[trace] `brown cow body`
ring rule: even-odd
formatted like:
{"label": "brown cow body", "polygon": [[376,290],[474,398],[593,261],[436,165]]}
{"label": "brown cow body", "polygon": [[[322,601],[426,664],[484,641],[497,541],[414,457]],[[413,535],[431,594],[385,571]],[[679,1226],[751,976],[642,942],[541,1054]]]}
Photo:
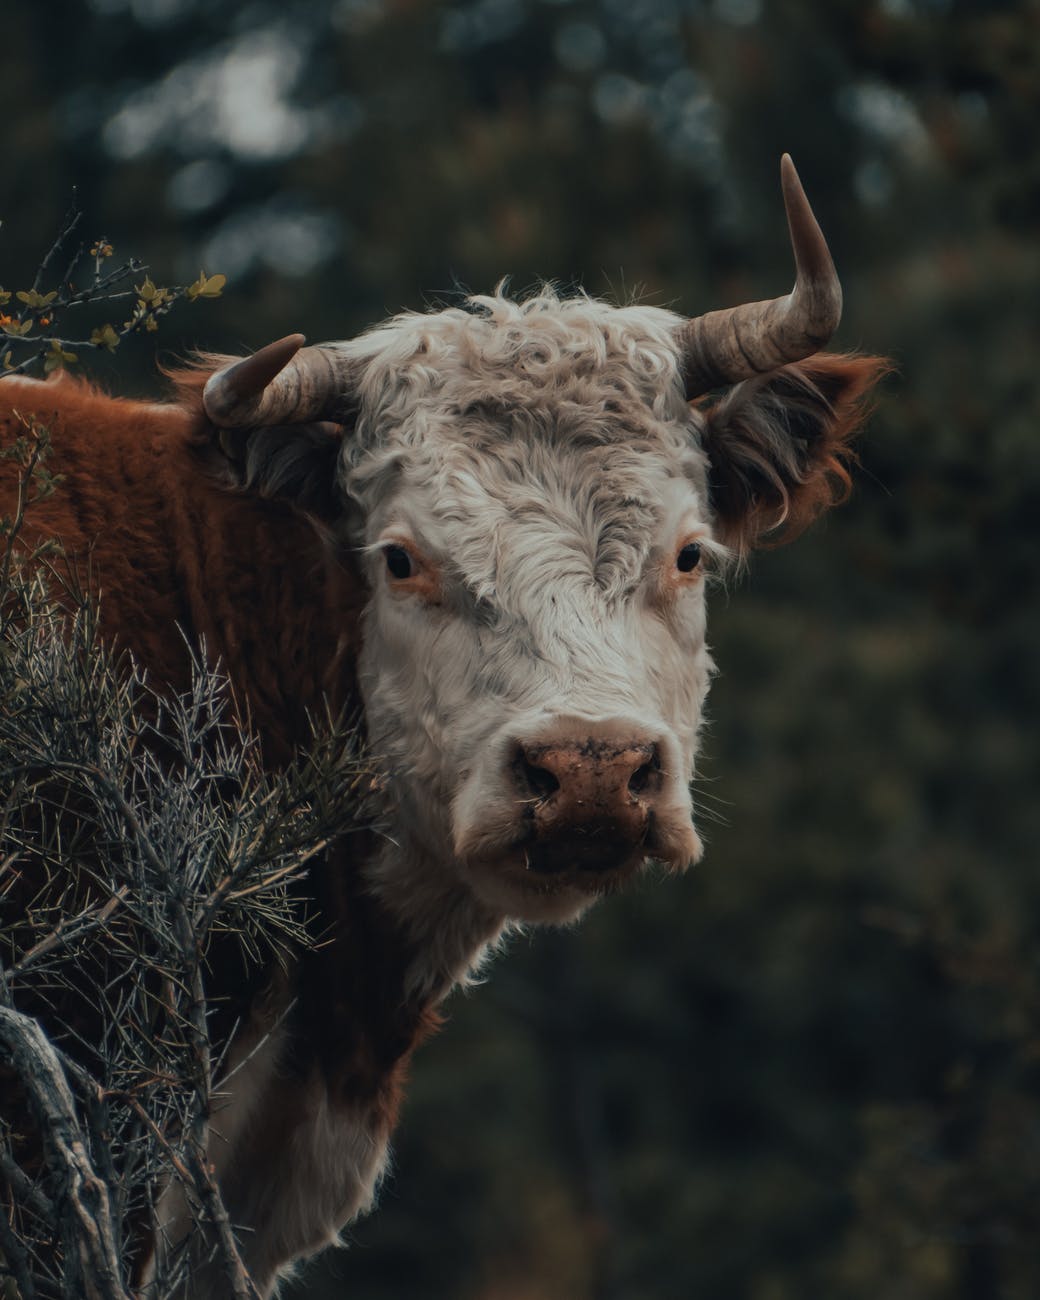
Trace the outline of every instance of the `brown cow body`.
{"label": "brown cow body", "polygon": [[[363,584],[341,556],[336,562],[307,519],[286,503],[232,493],[220,481],[209,431],[198,407],[148,403],[110,397],[65,374],[47,382],[15,377],[4,382],[0,397],[5,442],[24,432],[16,413],[34,416],[51,433],[51,470],[63,478],[63,490],[35,504],[25,520],[27,535],[60,538],[67,555],[102,595],[102,636],[127,648],[158,680],[178,689],[187,686],[190,672],[188,644],[205,645],[209,662],[220,662],[248,709],[271,760],[284,760],[308,733],[305,713],[328,698],[334,706],[348,704],[359,635],[358,614],[364,599]],[[0,482],[9,498],[19,472],[13,462],[0,466]],[[186,639],[170,633],[180,626]]]}

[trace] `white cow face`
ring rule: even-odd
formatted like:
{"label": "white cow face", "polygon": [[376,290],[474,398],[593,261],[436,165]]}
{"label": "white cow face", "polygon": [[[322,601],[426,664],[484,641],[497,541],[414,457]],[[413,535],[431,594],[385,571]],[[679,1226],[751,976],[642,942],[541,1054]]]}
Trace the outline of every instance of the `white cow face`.
{"label": "white cow face", "polygon": [[[696,417],[682,396],[674,359],[671,318],[662,312],[600,308],[601,320],[582,302],[584,333],[556,306],[519,337],[487,317],[457,312],[415,321],[412,359],[380,378],[378,354],[368,381],[371,398],[346,453],[341,486],[362,512],[355,539],[365,553],[371,591],[360,674],[369,736],[389,776],[396,816],[393,832],[405,848],[456,874],[486,906],[523,920],[567,919],[655,858],[679,870],[700,856],[688,790],[711,665],[705,641],[704,586],[721,549],[712,538]],[[590,365],[586,351],[597,344],[603,357]]]}
{"label": "white cow face", "polygon": [[[394,807],[391,833],[417,870],[405,872],[412,923],[426,902],[416,883],[431,879],[506,917],[566,920],[654,857],[678,869],[699,855],[688,790],[711,665],[705,643],[704,586],[713,561],[728,548],[740,559],[766,535],[787,541],[849,489],[849,442],[862,420],[862,401],[887,368],[883,358],[819,353],[841,317],[841,289],[825,242],[788,156],[780,174],[797,272],[790,294],[686,319],[654,308],[620,307],[545,291],[518,303],[500,295],[469,300],[468,308],[398,317],[350,342],[302,348],[303,336],[289,335],[248,358],[220,365],[207,381],[202,402],[238,486],[284,497],[347,537],[367,560],[371,590],[360,675],[370,735],[386,765]],[[694,411],[687,403],[722,387],[727,395]]]}
{"label": "white cow face", "polygon": [[[862,400],[886,368],[879,358],[822,354],[739,383],[713,404],[691,408],[682,385],[681,318],[653,308],[622,308],[547,293],[518,304],[503,297],[472,300],[473,309],[398,318],[352,342],[311,349],[309,367],[350,376],[333,425],[262,426],[247,433],[241,484],[290,498],[346,538],[366,562],[370,589],[360,678],[369,735],[386,768],[393,807],[388,833],[413,865],[403,889],[415,908],[425,906],[415,881],[429,880],[431,891],[458,888],[487,911],[519,919],[565,920],[655,858],[678,870],[700,854],[688,794],[711,665],[705,642],[704,591],[712,570],[730,551],[741,557],[765,535],[792,537],[849,486],[847,443],[862,419]],[[274,345],[275,364],[300,342]]]}

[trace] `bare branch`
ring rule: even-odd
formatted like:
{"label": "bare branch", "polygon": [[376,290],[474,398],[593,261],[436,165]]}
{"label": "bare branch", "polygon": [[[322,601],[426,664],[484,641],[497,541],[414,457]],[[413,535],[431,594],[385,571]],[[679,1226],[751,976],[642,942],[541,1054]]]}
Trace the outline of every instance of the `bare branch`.
{"label": "bare branch", "polygon": [[26,1087],[40,1125],[55,1200],[68,1211],[62,1218],[67,1280],[81,1286],[85,1300],[131,1300],[122,1284],[107,1188],[90,1161],[67,1081],[50,1042],[35,1021],[10,1008],[0,1006],[0,1042],[8,1053]]}
{"label": "bare branch", "polygon": [[10,967],[5,975],[8,981],[23,974],[38,960],[56,948],[74,943],[95,929],[105,927],[115,910],[128,894],[130,888],[124,883],[104,904],[87,909],[75,916],[62,919],[49,934],[42,938]]}
{"label": "bare branch", "polygon": [[64,220],[63,228],[41,262],[33,282],[32,289],[38,292],[42,285],[47,272],[51,264],[61,251],[69,238],[79,226],[83,215],[77,204],[74,196],[72,205]]}

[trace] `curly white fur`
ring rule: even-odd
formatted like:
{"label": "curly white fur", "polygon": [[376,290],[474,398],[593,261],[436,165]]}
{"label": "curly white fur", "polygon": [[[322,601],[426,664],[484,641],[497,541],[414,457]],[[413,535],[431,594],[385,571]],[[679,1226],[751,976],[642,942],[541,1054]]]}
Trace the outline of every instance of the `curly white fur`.
{"label": "curly white fur", "polygon": [[[417,987],[445,990],[510,920],[568,920],[589,905],[586,892],[509,889],[481,866],[470,869],[465,853],[510,800],[501,771],[505,740],[557,718],[628,719],[658,735],[670,769],[670,816],[689,827],[689,784],[711,664],[705,642],[703,586],[692,586],[666,608],[656,601],[658,571],[682,538],[695,534],[713,549],[698,415],[684,398],[676,339],[680,317],[654,307],[615,307],[583,297],[565,298],[547,290],[518,303],[499,293],[430,315],[402,315],[342,347],[361,376],[358,424],[343,446],[337,486],[352,520],[351,538],[366,554],[374,594],[367,615],[362,675],[369,732],[394,778],[396,844],[372,868],[372,884],[423,943],[427,964],[413,975]],[[382,545],[403,536],[437,567],[443,582],[443,596],[435,607],[395,595],[385,580]],[[673,865],[696,854],[692,827],[674,837]]]}

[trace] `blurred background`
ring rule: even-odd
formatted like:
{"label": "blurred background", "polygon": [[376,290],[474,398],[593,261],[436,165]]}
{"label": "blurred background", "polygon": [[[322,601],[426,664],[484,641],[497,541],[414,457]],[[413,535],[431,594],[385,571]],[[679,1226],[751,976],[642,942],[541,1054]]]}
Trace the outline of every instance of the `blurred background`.
{"label": "blurred background", "polygon": [[[518,291],[542,278],[694,312],[785,292],[792,277],[777,174],[780,153],[792,152],[842,272],[848,309],[835,346],[889,353],[898,362],[862,444],[863,465],[852,501],[791,547],[758,555],[749,576],[713,598],[711,637],[719,664],[698,797],[709,852],[694,873],[602,904],[579,929],[520,938],[479,990],[451,1001],[448,1029],[420,1054],[380,1211],[348,1231],[349,1248],[309,1267],[289,1293],[294,1300],[731,1300],[1033,1300],[1040,1292],[1040,985],[1038,978],[1040,355],[1040,5],[1033,0],[291,0],[9,0],[3,7],[0,284],[27,287],[76,190],[86,237],[147,261],[157,284],[228,275],[220,301],[178,306],[157,338],[165,350],[253,348],[295,329],[315,340],[347,337],[393,310],[432,306],[510,275]],[[86,365],[122,391],[159,392],[152,335]]]}

